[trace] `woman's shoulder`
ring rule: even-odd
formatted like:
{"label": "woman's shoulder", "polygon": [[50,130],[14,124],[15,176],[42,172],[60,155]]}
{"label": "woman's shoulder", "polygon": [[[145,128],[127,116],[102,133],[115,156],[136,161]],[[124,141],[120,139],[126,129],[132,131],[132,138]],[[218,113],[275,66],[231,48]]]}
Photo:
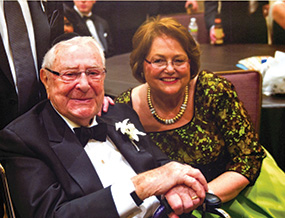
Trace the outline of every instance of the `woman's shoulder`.
{"label": "woman's shoulder", "polygon": [[204,92],[205,94],[209,95],[217,93],[221,93],[227,91],[232,91],[234,88],[231,82],[227,80],[227,79],[216,74],[212,72],[208,71],[203,71],[199,74],[196,87],[196,91],[200,92]]}
{"label": "woman's shoulder", "polygon": [[114,99],[115,103],[124,103],[126,104],[131,103],[131,95],[133,88],[129,88],[129,89],[123,92],[118,96]]}

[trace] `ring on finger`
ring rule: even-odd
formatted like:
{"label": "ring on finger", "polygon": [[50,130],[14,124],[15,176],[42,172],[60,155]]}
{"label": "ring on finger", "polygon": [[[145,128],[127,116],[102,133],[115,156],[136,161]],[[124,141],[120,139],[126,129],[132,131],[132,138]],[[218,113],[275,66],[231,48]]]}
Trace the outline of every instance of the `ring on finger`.
{"label": "ring on finger", "polygon": [[194,200],[198,198],[198,196],[196,195],[194,196],[192,196],[191,199]]}

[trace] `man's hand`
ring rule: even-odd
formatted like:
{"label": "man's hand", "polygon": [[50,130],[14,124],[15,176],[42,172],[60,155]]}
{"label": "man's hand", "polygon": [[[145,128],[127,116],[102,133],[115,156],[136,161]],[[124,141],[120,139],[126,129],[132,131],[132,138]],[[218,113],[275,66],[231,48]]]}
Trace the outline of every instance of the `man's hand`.
{"label": "man's hand", "polygon": [[208,190],[207,181],[199,170],[187,165],[176,162],[171,162],[163,166],[140,174],[132,178],[138,197],[143,200],[151,196],[165,195],[171,207],[175,212],[179,214],[191,211],[194,208],[198,207],[205,197],[205,192]]}
{"label": "man's hand", "polygon": [[189,6],[192,6],[192,10],[195,11],[197,11],[199,7],[197,1],[198,0],[188,0],[185,2],[185,6],[186,10]]}
{"label": "man's hand", "polygon": [[109,105],[113,105],[115,104],[112,98],[108,97],[109,96],[104,96],[104,100],[103,101],[101,110],[99,111],[97,115],[100,116],[102,115],[102,111],[105,112],[107,112],[109,107]]}

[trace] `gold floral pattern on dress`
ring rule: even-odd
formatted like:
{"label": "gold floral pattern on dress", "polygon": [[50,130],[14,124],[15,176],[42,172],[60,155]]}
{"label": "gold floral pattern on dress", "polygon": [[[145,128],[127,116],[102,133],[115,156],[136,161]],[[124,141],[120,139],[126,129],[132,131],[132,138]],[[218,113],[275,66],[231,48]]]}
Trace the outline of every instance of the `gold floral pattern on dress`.
{"label": "gold floral pattern on dress", "polygon": [[[262,161],[265,156],[265,153],[258,141],[258,136],[251,121],[247,112],[238,97],[233,85],[229,81],[210,72],[203,71],[199,75],[196,86],[194,101],[194,117],[187,125],[171,130],[159,132],[151,132],[147,133],[159,148],[172,159],[184,163],[197,167],[201,170],[209,181],[226,171],[233,171],[238,172],[248,178],[253,185],[259,173]],[[118,103],[126,103],[132,106],[131,97],[130,99],[132,89],[128,89],[114,100]]]}

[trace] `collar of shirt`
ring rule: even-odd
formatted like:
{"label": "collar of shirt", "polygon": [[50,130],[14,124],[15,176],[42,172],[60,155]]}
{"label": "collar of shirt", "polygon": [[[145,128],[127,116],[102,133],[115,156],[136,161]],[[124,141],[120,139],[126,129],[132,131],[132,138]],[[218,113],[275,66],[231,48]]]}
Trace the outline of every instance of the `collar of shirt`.
{"label": "collar of shirt", "polygon": [[[72,121],[63,115],[58,111],[57,111],[55,107],[54,107],[52,102],[50,102],[55,111],[59,114],[69,127],[74,133],[74,130],[72,129],[79,127],[80,127],[80,125]],[[91,127],[94,126],[98,124],[96,120],[96,116],[94,116],[94,119],[93,117],[91,124],[87,127]]]}

